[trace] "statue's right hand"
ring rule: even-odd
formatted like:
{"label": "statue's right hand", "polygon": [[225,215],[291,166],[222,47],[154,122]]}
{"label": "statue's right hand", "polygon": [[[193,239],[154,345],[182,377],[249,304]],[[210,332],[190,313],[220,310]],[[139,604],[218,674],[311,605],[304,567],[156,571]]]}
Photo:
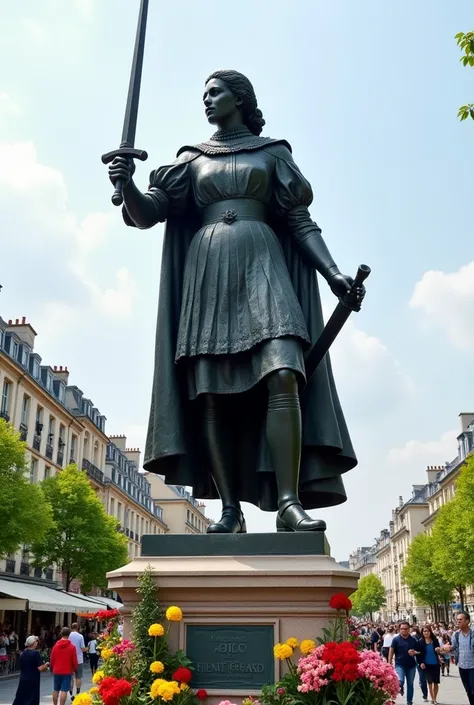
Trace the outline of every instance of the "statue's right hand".
{"label": "statue's right hand", "polygon": [[135,171],[135,165],[133,160],[125,157],[115,157],[115,159],[110,163],[108,171],[109,171],[109,179],[115,187],[117,181],[120,180],[123,182],[123,186],[126,186],[130,181]]}

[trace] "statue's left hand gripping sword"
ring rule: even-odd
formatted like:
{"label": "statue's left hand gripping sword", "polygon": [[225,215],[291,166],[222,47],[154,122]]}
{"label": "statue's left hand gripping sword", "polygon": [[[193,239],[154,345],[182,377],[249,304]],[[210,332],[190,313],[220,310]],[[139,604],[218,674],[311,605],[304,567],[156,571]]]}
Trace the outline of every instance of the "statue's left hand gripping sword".
{"label": "statue's left hand gripping sword", "polygon": [[[102,163],[107,164],[117,157],[135,158],[144,161],[149,157],[145,150],[139,150],[134,148],[142,71],[149,0],[141,0],[133,58],[132,63],[128,95],[122,133],[122,140],[119,148],[102,155]],[[120,206],[123,201],[123,181],[117,180],[111,202],[116,206]]]}

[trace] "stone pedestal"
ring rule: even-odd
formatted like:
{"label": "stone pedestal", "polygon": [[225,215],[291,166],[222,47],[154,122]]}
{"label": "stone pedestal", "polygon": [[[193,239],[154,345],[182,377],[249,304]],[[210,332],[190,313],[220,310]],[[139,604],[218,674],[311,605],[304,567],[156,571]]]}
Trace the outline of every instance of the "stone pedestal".
{"label": "stone pedestal", "polygon": [[323,534],[282,534],[224,535],[163,535],[142,537],[142,556],[126,566],[109,574],[109,588],[117,591],[124,602],[124,636],[130,636],[129,616],[139,598],[136,592],[139,576],[150,564],[159,590],[158,597],[163,610],[170,605],[180,605],[184,615],[182,623],[173,625],[169,636],[170,648],[182,648],[193,661],[196,671],[192,686],[205,688],[209,693],[208,705],[213,705],[224,699],[239,701],[245,696],[258,694],[262,684],[279,679],[281,663],[273,660],[272,645],[294,636],[299,640],[316,637],[335,614],[328,606],[331,596],[339,591],[349,595],[356,589],[358,574],[341,567],[329,555],[329,548]]}

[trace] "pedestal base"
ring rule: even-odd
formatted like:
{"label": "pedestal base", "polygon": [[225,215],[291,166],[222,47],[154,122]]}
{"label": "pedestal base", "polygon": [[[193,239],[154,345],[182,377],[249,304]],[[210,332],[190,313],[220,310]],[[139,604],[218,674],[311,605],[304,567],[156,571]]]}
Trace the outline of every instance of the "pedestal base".
{"label": "pedestal base", "polygon": [[213,705],[223,699],[235,700],[251,694],[258,695],[262,685],[279,679],[281,663],[273,660],[272,646],[293,636],[299,640],[317,637],[336,613],[328,607],[330,597],[338,591],[350,595],[357,587],[358,574],[343,568],[331,557],[323,534],[299,534],[218,535],[214,536],[163,535],[143,537],[143,551],[147,554],[124,567],[109,574],[109,588],[117,591],[125,604],[124,636],[130,637],[129,615],[140,598],[136,591],[139,575],[150,565],[159,590],[158,598],[163,609],[172,604],[180,606],[184,616],[182,622],[171,629],[169,639],[171,648],[182,648],[194,662],[195,674],[191,686],[205,688],[209,694],[208,705]]}

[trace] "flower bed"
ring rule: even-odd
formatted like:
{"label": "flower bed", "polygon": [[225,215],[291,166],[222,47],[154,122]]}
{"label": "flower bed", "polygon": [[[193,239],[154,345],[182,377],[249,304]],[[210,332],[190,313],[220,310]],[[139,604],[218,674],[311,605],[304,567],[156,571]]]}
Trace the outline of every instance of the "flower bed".
{"label": "flower bed", "polygon": [[[170,606],[163,615],[156,600],[156,589],[151,572],[146,570],[140,581],[141,602],[132,614],[133,641],[121,638],[118,629],[118,610],[109,610],[96,613],[96,618],[108,625],[97,641],[103,664],[93,677],[94,686],[86,693],[82,693],[75,698],[75,705],[154,705],[168,703],[175,705],[197,705],[208,698],[207,692],[202,689],[195,691],[189,685],[192,679],[192,664],[181,650],[170,652],[166,638],[172,624],[181,621],[183,616],[180,607]],[[323,637],[316,640],[291,638],[274,646],[274,657],[287,665],[287,671],[278,683],[264,687],[258,699],[252,697],[244,699],[242,705],[367,705],[387,705],[393,703],[399,691],[399,683],[394,669],[372,651],[361,651],[362,645],[349,617],[350,601],[344,594],[331,597],[330,606],[336,610],[337,616],[328,629],[323,629]],[[218,705],[235,705],[226,699]]]}

